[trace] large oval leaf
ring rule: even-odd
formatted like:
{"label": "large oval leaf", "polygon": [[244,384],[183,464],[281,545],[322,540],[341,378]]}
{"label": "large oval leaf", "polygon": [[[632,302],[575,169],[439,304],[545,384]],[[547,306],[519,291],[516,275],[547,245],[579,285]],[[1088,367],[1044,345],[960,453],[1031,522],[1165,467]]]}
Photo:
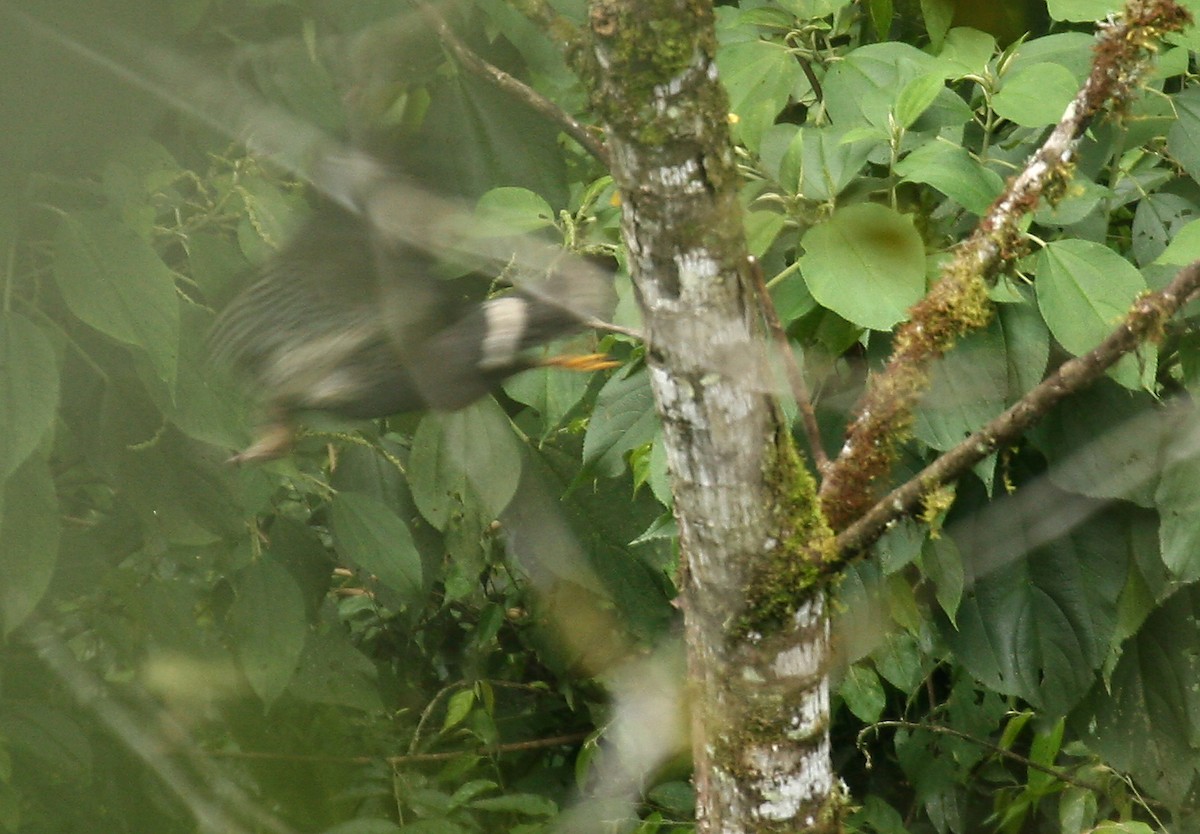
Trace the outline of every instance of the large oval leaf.
{"label": "large oval leaf", "polygon": [[919,146],[895,166],[895,172],[907,181],[926,183],[954,200],[968,210],[978,215],[982,215],[1003,189],[1003,180],[998,174],[982,165],[963,148],[946,142],[932,141]]}
{"label": "large oval leaf", "polygon": [[[973,581],[957,612],[957,628],[948,630],[947,637],[959,662],[990,688],[1024,698],[1036,706],[1060,715],[1071,707],[1088,691],[1102,662],[1107,658],[1115,631],[1117,601],[1126,582],[1131,556],[1128,534],[1129,514],[1101,503],[1064,494],[1042,480],[1017,492],[1013,499],[993,503],[989,509],[949,529],[966,561],[967,576]],[[1089,518],[1088,523],[1056,538],[1051,538],[1071,518]],[[1045,507],[1056,508],[1057,515],[1047,524]]]}
{"label": "large oval leaf", "polygon": [[1027,66],[1005,78],[1001,89],[991,100],[992,109],[1002,117],[1023,126],[1039,127],[1057,123],[1063,116],[1066,108],[1077,92],[1078,85],[1070,70],[1058,64],[1046,62]]}
{"label": "large oval leaf", "polygon": [[55,242],[54,274],[67,305],[75,316],[97,330],[121,342],[141,348],[148,356],[160,378],[173,388],[175,379],[180,328],[180,315],[173,274],[150,245],[116,218],[105,213],[95,212],[66,216],[60,225]]}
{"label": "large oval leaf", "polygon": [[271,705],[286,687],[298,665],[308,632],[303,597],[290,573],[281,565],[269,558],[262,558],[250,564],[236,577],[237,596],[229,612],[228,627],[233,648],[252,688],[267,706]]}
{"label": "large oval leaf", "polygon": [[859,204],[837,211],[829,220],[810,229],[801,241],[806,253],[800,259],[803,275],[812,295],[822,305],[859,326],[886,331],[906,317],[908,308],[921,298],[925,290],[925,255],[923,241],[909,218],[885,206],[874,204]]}
{"label": "large oval leaf", "polygon": [[1200,716],[1200,695],[1195,684],[1200,675],[1200,594],[1193,585],[1174,595],[1146,621],[1136,637],[1123,645],[1120,659],[1107,685],[1098,684],[1073,719],[1093,750],[1113,767],[1128,773],[1153,790],[1155,795],[1169,802],[1181,802],[1193,785],[1194,769],[1180,764],[1194,762],[1198,745],[1196,716]]}
{"label": "large oval leaf", "polygon": [[0,613],[3,617],[3,630],[6,635],[23,622],[41,599],[48,587],[57,561],[61,526],[59,506],[54,483],[44,461],[34,458],[22,465],[5,485],[0,497],[0,575],[5,579],[0,584]]}
{"label": "large oval leaf", "polygon": [[642,369],[622,375],[614,375],[600,391],[584,438],[583,457],[584,464],[594,464],[597,471],[606,476],[616,477],[625,470],[625,455],[631,450],[651,441],[657,432],[658,420],[647,372]]}
{"label": "large oval leaf", "polygon": [[54,420],[59,398],[59,376],[53,348],[44,333],[30,321],[14,313],[0,313],[0,482],[12,474],[32,452]]}
{"label": "large oval leaf", "polygon": [[408,527],[394,511],[374,495],[342,491],[333,498],[331,509],[331,523],[337,551],[409,601],[419,599],[423,588],[421,560]]}
{"label": "large oval leaf", "polygon": [[[1036,293],[1039,307],[1053,336],[1069,352],[1077,356],[1094,348],[1115,329],[1138,295],[1147,289],[1146,281],[1133,265],[1105,246],[1087,241],[1075,239],[1052,242],[1039,253],[1036,269]],[[1128,357],[1115,368],[1114,378],[1126,387],[1137,388],[1141,374],[1133,363],[1134,357]]]}
{"label": "large oval leaf", "polygon": [[437,529],[444,530],[458,507],[466,502],[478,502],[479,515],[498,516],[513,496],[520,477],[521,453],[508,418],[490,398],[455,413],[427,415],[421,422],[414,436],[408,474],[413,497],[419,511]]}

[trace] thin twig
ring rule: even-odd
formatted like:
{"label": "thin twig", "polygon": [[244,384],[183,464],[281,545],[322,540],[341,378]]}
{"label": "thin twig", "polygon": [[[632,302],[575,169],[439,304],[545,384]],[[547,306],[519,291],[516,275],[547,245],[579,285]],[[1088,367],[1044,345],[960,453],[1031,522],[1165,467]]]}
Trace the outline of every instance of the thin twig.
{"label": "thin twig", "polygon": [[211,751],[210,755],[217,758],[298,762],[315,762],[354,765],[365,765],[381,762],[394,766],[407,764],[445,761],[466,755],[488,756],[506,753],[558,747],[576,744],[585,741],[591,732],[580,732],[519,742],[514,742],[465,750],[383,756],[330,756],[315,754],[295,754],[258,751]]}
{"label": "thin twig", "polygon": [[1091,783],[1073,776],[1062,770],[1043,765],[1026,757],[988,741],[950,727],[902,720],[887,720],[877,722],[866,727],[858,734],[856,743],[862,749],[863,738],[868,732],[877,731],[882,728],[894,728],[928,732],[953,736],[1012,760],[1030,769],[1044,773],[1060,781],[1097,793],[1104,793],[1104,786]]}
{"label": "thin twig", "polygon": [[557,105],[530,87],[499,68],[484,60],[461,40],[438,11],[425,0],[412,0],[437,34],[440,40],[469,71],[493,84],[560,127],[594,157],[607,167],[609,163],[607,147],[587,127]]}
{"label": "thin twig", "polygon": [[793,352],[786,332],[783,327],[765,282],[761,266],[755,258],[750,257],[748,270],[759,300],[762,313],[782,358],[793,397],[799,410],[813,461],[819,473],[824,473],[830,464],[821,441],[820,430],[805,379]]}
{"label": "thin twig", "polygon": [[1014,440],[1064,398],[1094,381],[1123,356],[1160,332],[1167,320],[1200,289],[1200,260],[1181,270],[1165,289],[1147,294],[1135,302],[1123,321],[1098,347],[1087,353],[1069,360],[1012,406],[875,504],[869,511],[838,535],[835,541],[835,552],[842,558],[864,549],[876,541],[892,521],[916,511],[925,495],[933,489],[959,477],[998,448]]}

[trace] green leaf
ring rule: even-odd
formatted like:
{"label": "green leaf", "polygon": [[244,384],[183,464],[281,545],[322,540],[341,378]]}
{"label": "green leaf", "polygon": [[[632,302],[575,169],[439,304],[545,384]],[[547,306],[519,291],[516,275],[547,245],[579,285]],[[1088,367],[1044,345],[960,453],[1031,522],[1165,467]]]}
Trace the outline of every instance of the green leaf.
{"label": "green leaf", "polygon": [[[547,435],[561,425],[562,421],[587,392],[592,378],[587,374],[567,372],[559,368],[548,367],[531,369],[509,378],[503,385],[504,392],[518,402],[528,405],[541,415],[543,432]],[[552,354],[555,350],[551,347],[546,349],[546,355]]]}
{"label": "green leaf", "polygon": [[1083,834],[1091,829],[1097,813],[1097,802],[1095,792],[1087,788],[1068,784],[1063,790],[1058,807],[1058,818],[1059,828],[1063,834]]}
{"label": "green leaf", "polygon": [[802,70],[792,53],[781,44],[756,39],[728,44],[718,49],[716,61],[722,81],[729,95],[731,112],[737,115],[739,120],[736,129],[739,136],[753,151],[758,149],[758,140],[788,102],[793,89],[803,78]]}
{"label": "green leaf", "polygon": [[1061,198],[1052,205],[1041,202],[1034,213],[1034,222],[1045,225],[1064,227],[1079,223],[1092,214],[1103,200],[1112,199],[1113,195],[1111,191],[1084,176],[1076,176],[1066,188]]}
{"label": "green leaf", "polygon": [[924,571],[934,584],[936,599],[952,624],[955,622],[957,612],[962,600],[965,583],[965,577],[962,558],[953,540],[945,536],[928,539],[922,549],[921,565]]}
{"label": "green leaf", "polygon": [[844,59],[833,64],[824,79],[824,102],[829,111],[833,124],[846,128],[867,124],[887,130],[898,92],[914,79],[938,69],[936,59],[907,44],[895,42],[866,45],[852,51]]}
{"label": "green leaf", "polygon": [[[993,501],[987,513],[974,516],[951,527],[949,532],[966,560],[966,574],[976,579],[959,607],[956,627],[945,634],[958,661],[988,687],[1001,693],[1016,695],[1051,713],[1064,713],[1088,691],[1108,651],[1116,623],[1116,604],[1127,577],[1131,556],[1126,530],[1129,512],[1059,492],[1044,482],[1016,493],[1016,498]],[[1047,540],[1062,524],[1056,521],[1050,530],[1038,522],[1045,514],[1044,507],[1054,507],[1058,518],[1086,518],[1089,522],[1069,530],[1065,535]]]}
{"label": "green leaf", "polygon": [[945,87],[943,74],[939,71],[912,78],[900,91],[895,106],[895,117],[900,126],[906,129],[912,126],[917,120],[931,105]]}
{"label": "green leaf", "polygon": [[523,814],[529,816],[552,816],[558,813],[558,806],[554,801],[546,797],[535,794],[521,793],[514,793],[501,796],[478,799],[471,802],[469,806],[477,810]]}
{"label": "green leaf", "polygon": [[1071,72],[1064,67],[1054,63],[1042,63],[1025,67],[1005,76],[1000,91],[992,97],[991,104],[995,113],[1020,125],[1030,127],[1040,127],[1057,123],[1063,116],[1067,105],[1072,101],[1078,90],[1078,84]]}
{"label": "green leaf", "polygon": [[1118,771],[1129,773],[1158,799],[1171,803],[1180,802],[1193,785],[1200,723],[1200,693],[1195,686],[1200,674],[1200,590],[1193,586],[1181,589],[1151,615],[1135,637],[1124,644],[1121,656],[1107,686],[1097,684],[1086,702],[1072,715],[1072,723],[1091,749]]}
{"label": "green leaf", "polygon": [[919,685],[927,673],[922,662],[922,654],[914,636],[903,631],[889,636],[881,647],[872,652],[871,657],[881,677],[902,691],[911,692]]}
{"label": "green leaf", "polygon": [[381,713],[384,709],[377,682],[377,671],[372,661],[359,651],[345,630],[337,625],[310,633],[298,667],[291,681],[289,695],[306,702],[352,708],[365,713]]}
{"label": "green leaf", "polygon": [[1163,457],[1162,444],[1173,428],[1154,397],[1146,393],[1126,391],[1106,379],[1069,396],[1060,407],[1051,411],[1031,436],[1050,464],[1049,477],[1060,488],[1095,498],[1128,500],[1144,507],[1154,507]]}
{"label": "green leaf", "polygon": [[[1166,255],[1168,247],[1180,238],[1182,231],[1192,225],[1200,213],[1200,207],[1193,200],[1168,192],[1155,192],[1145,196],[1137,203],[1132,226],[1131,250],[1137,264],[1143,266],[1164,257],[1163,263],[1190,263],[1195,257],[1181,261],[1175,260],[1182,255],[1183,242],[1170,256]],[[1200,228],[1188,233],[1192,240],[1189,247],[1194,255],[1200,255]]]}
{"label": "green leaf", "polygon": [[236,596],[228,616],[228,633],[233,649],[252,688],[267,707],[271,706],[287,686],[299,663],[308,629],[303,598],[290,573],[271,558],[260,558],[242,570],[236,579]]}
{"label": "green leaf", "polygon": [[593,464],[599,473],[612,478],[625,470],[625,453],[653,440],[657,431],[658,421],[647,373],[643,367],[612,376],[600,391],[584,438],[583,458],[584,464]]}
{"label": "green leaf", "polygon": [[1091,71],[1094,37],[1091,33],[1075,32],[1062,33],[1036,38],[1019,43],[1008,65],[1009,77],[1028,68],[1044,63],[1056,64],[1066,69],[1072,76],[1077,87],[1081,86]]}
{"label": "green leaf", "polygon": [[904,823],[904,819],[898,811],[877,795],[868,795],[860,808],[853,813],[851,820],[856,826],[855,830],[871,831],[880,834],[910,834]]}
{"label": "green leaf", "polygon": [[919,146],[895,166],[895,172],[906,181],[926,183],[951,198],[976,215],[982,215],[1003,189],[1003,181],[999,175],[979,163],[963,148],[946,142],[932,141]]}
{"label": "green leaf", "polygon": [[760,210],[746,212],[743,217],[749,254],[757,258],[761,258],[775,240],[783,228],[787,218],[782,214],[773,211]]}
{"label": "green leaf", "polygon": [[1050,339],[1049,332],[1031,297],[1027,302],[999,305],[997,317],[1003,334],[1007,364],[1008,392],[1006,403],[1010,405],[1042,381],[1049,357]]}
{"label": "green leaf", "polygon": [[[938,63],[943,69],[943,74],[950,78],[959,78],[968,74],[981,75],[996,50],[996,42],[994,37],[984,32],[968,27],[956,27],[948,31],[938,57]],[[944,10],[949,16],[953,16],[953,6],[951,0],[922,0],[922,7],[938,7],[939,11]],[[927,29],[930,25],[928,11],[926,15]],[[950,21],[948,16],[944,21],[947,26]],[[931,30],[931,39],[936,43]]]}
{"label": "green leaf", "polygon": [[1125,5],[1119,0],[1048,0],[1047,5],[1051,19],[1063,21],[1090,22],[1104,20],[1110,15],[1118,15]]}
{"label": "green leaf", "polygon": [[780,168],[780,180],[785,189],[815,201],[831,201],[858,178],[873,148],[883,140],[882,134],[862,140],[847,141],[856,129],[846,130],[830,126],[801,128],[793,138],[783,158]]}
{"label": "green leaf", "polygon": [[301,195],[296,192],[286,192],[275,182],[267,179],[250,177],[239,180],[237,191],[243,202],[245,213],[239,223],[237,231],[238,243],[246,258],[252,263],[261,263],[279,251],[299,229],[309,210]]}
{"label": "green leaf", "polygon": [[807,20],[829,16],[852,2],[852,0],[779,0],[779,4],[791,12],[800,19]]}
{"label": "green leaf", "polygon": [[[1200,525],[1196,524],[1197,512],[1200,512],[1200,457],[1195,454],[1193,433],[1189,426],[1179,425],[1173,427],[1177,436],[1167,435],[1169,439],[1162,457],[1165,463],[1153,497],[1160,516],[1159,536],[1162,561],[1174,579],[1180,582],[1193,582],[1200,578]],[[1145,443],[1151,452],[1157,449],[1152,432],[1139,432],[1135,425],[1129,433],[1128,445]],[[1169,427],[1163,418],[1156,425],[1162,431]],[[1143,439],[1143,433],[1151,436]]]}
{"label": "green leaf", "polygon": [[436,529],[444,530],[464,503],[476,504],[476,513],[496,518],[509,502],[515,492],[521,471],[521,450],[507,417],[490,397],[460,411],[448,414],[430,414],[423,418],[414,435],[408,474],[414,502],[421,513]]}
{"label": "green leaf", "polygon": [[893,0],[870,0],[869,7],[872,23],[881,41],[887,41],[892,21],[894,15]]}
{"label": "green leaf", "polygon": [[1136,821],[1113,821],[1109,820],[1101,823],[1091,830],[1088,834],[1158,834],[1162,829],[1153,828],[1147,823]]}
{"label": "green leaf", "polygon": [[469,688],[456,693],[449,698],[442,728],[444,732],[458,725],[467,718],[475,704],[475,692]]}
{"label": "green leaf", "polygon": [[1200,219],[1195,219],[1181,227],[1160,255],[1154,260],[1154,264],[1160,264],[1176,266],[1185,266],[1200,258]]}
{"label": "green leaf", "polygon": [[1171,97],[1171,104],[1175,107],[1176,121],[1166,135],[1166,148],[1193,180],[1200,180],[1200,88],[1191,87]]}
{"label": "green leaf", "polygon": [[[1115,329],[1139,294],[1147,289],[1145,280],[1135,267],[1107,247],[1088,241],[1074,239],[1049,243],[1037,257],[1035,288],[1039,307],[1052,334],[1067,351],[1077,356],[1094,348]],[[1140,376],[1136,369],[1127,362],[1116,367],[1114,377],[1128,388],[1139,388]]]}
{"label": "green leaf", "polygon": [[59,401],[59,377],[57,359],[52,345],[41,329],[19,314],[0,312],[0,483],[13,473],[30,455],[53,424]]}
{"label": "green leaf", "polygon": [[375,577],[384,585],[399,594],[406,602],[418,601],[423,594],[422,563],[408,527],[387,504],[374,495],[344,491],[334,495],[330,509],[330,523],[338,552]]}
{"label": "green leaf", "polygon": [[3,618],[3,633],[8,635],[27,618],[44,595],[51,581],[59,555],[59,542],[62,533],[58,500],[49,468],[45,462],[31,457],[4,484],[0,499],[0,574],[5,578],[0,584],[0,614]]}
{"label": "green leaf", "polygon": [[71,312],[86,324],[123,343],[139,347],[149,358],[160,378],[173,390],[175,381],[180,330],[180,316],[173,275],[151,246],[134,232],[106,213],[95,212],[65,216],[59,227],[54,244],[54,272],[57,283]]}
{"label": "green leaf", "polygon": [[880,717],[886,704],[886,696],[878,675],[868,666],[861,664],[854,664],[848,668],[839,688],[839,693],[853,714],[863,722],[870,723],[877,721]]}
{"label": "green leaf", "polygon": [[806,253],[800,259],[802,273],[812,295],[820,304],[857,325],[879,330],[887,330],[907,317],[908,308],[920,300],[925,291],[925,255],[923,241],[909,218],[887,207],[875,204],[859,204],[839,210],[828,220],[811,228],[801,241]]}
{"label": "green leaf", "polygon": [[502,187],[490,190],[481,196],[475,207],[475,215],[479,225],[471,233],[478,237],[504,236],[529,233],[554,226],[556,216],[552,207],[538,194],[525,188],[511,187]]}
{"label": "green leaf", "polygon": [[930,365],[928,389],[915,410],[913,432],[918,438],[932,447],[943,451],[952,448],[1005,409],[1008,391],[1008,369],[1003,332],[998,322],[994,321],[986,329],[974,331],[959,341],[955,348]]}
{"label": "green leaf", "polygon": [[[1036,734],[1030,747],[1030,761],[1048,768],[1053,766],[1061,750],[1065,725],[1061,718],[1053,723],[1049,731],[1040,732]],[[1058,781],[1057,776],[1030,768],[1027,775],[1029,789],[1043,795],[1053,790]]]}
{"label": "green leaf", "polygon": [[932,46],[936,50],[943,49],[954,15],[954,6],[952,0],[920,0],[920,7],[924,24]]}

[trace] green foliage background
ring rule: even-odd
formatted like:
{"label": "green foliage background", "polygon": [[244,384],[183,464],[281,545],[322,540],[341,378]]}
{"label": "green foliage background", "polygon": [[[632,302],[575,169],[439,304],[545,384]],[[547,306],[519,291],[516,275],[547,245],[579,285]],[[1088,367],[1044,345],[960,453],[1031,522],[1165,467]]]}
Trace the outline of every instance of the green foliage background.
{"label": "green foliage background", "polygon": [[[262,808],[303,831],[544,831],[592,775],[610,713],[601,681],[616,659],[671,639],[676,558],[665,464],[638,344],[611,335],[598,345],[626,363],[602,379],[537,370],[511,380],[497,397],[452,415],[405,415],[372,423],[314,422],[289,459],[243,470],[222,463],[251,436],[254,406],[206,360],[205,335],[217,310],[308,213],[315,195],[292,175],[201,120],[163,79],[198,64],[231,75],[304,122],[384,155],[424,182],[476,204],[477,229],[551,232],[581,254],[617,250],[619,201],[603,171],[568,140],[451,62],[405,2],[112,2],[27,3],[0,28],[0,248],[5,264],[0,343],[0,828],[18,831],[195,831],[190,813],[38,657],[28,636],[47,629],[121,703],[153,722],[148,692]],[[839,585],[836,760],[861,809],[852,824],[873,832],[1186,831],[1195,826],[1200,736],[1196,453],[1187,405],[1199,371],[1194,307],[1158,341],[1053,412],[1028,440],[975,468],[943,517],[901,523]],[[809,375],[831,453],[867,369],[887,356],[889,332],[1062,111],[1089,70],[1092,23],[1116,7],[1093,0],[1008,5],[994,21],[952,1],[745,0],[718,6],[719,64],[742,154],[747,236]],[[1058,362],[1094,347],[1136,296],[1200,256],[1200,101],[1190,49],[1199,46],[1194,30],[1170,41],[1119,118],[1092,126],[1061,200],[1031,218],[1028,257],[992,291],[998,314],[935,369],[898,481],[1012,404]],[[500,0],[473,0],[452,15],[470,46],[586,120],[586,98],[553,43]],[[669,767],[626,827],[647,832],[690,828],[687,772]],[[638,323],[627,279],[619,276],[618,324]],[[368,34],[401,14],[404,47]],[[179,63],[136,62],[146,44],[165,45]],[[582,23],[581,2],[554,4]]]}

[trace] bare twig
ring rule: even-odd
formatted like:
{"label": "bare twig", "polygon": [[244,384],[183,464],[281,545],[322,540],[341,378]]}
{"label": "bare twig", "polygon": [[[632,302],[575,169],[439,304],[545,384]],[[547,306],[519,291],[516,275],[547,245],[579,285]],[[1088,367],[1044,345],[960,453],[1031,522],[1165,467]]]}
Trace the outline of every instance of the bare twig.
{"label": "bare twig", "polygon": [[258,751],[212,751],[209,755],[218,758],[297,762],[315,762],[354,765],[365,765],[380,762],[393,766],[410,764],[446,761],[470,754],[485,756],[521,751],[551,748],[577,744],[586,740],[591,732],[578,732],[570,734],[463,750],[383,756],[329,756],[317,754],[295,754]]}
{"label": "bare twig", "polygon": [[821,441],[820,432],[812,402],[802,371],[797,362],[765,282],[760,264],[751,256],[749,263],[750,278],[758,295],[761,309],[783,361],[794,400],[800,412],[811,455],[818,472],[823,473],[831,465]]}
{"label": "bare twig", "polygon": [[461,64],[471,72],[491,83],[560,127],[594,157],[607,167],[609,163],[607,147],[587,127],[561,108],[525,84],[499,68],[484,60],[461,40],[438,11],[425,0],[413,0],[418,9],[437,33],[439,38]]}
{"label": "bare twig", "polygon": [[955,737],[985,749],[996,755],[1008,758],[1030,769],[1044,773],[1062,782],[1080,787],[1096,793],[1104,793],[1104,787],[1075,777],[1064,770],[1043,765],[1027,757],[988,741],[950,727],[902,720],[887,720],[877,722],[866,727],[858,734],[857,743],[861,750],[863,743],[863,737],[870,732],[877,732],[883,728],[893,728],[923,731]]}
{"label": "bare twig", "polygon": [[1062,399],[1094,381],[1123,356],[1160,332],[1166,321],[1200,289],[1200,261],[1181,270],[1168,286],[1161,291],[1147,294],[1137,300],[1119,327],[1091,352],[1069,360],[1007,410],[876,503],[869,511],[837,536],[834,551],[844,557],[868,547],[883,533],[889,523],[916,510],[924,496],[931,490],[956,478],[1001,446],[1015,439]]}
{"label": "bare twig", "polygon": [[950,349],[960,336],[989,322],[991,308],[986,296],[986,284],[1016,259],[1022,250],[1020,220],[1034,210],[1043,194],[1060,186],[1069,179],[1076,143],[1107,101],[1121,106],[1131,94],[1148,52],[1153,52],[1155,39],[1190,23],[1191,15],[1172,0],[1129,0],[1122,20],[1102,25],[1090,75],[1052,133],[982,218],[974,233],[962,244],[929,294],[910,310],[910,319],[897,330],[892,357],[883,371],[871,378],[847,433],[847,441],[822,483],[821,498],[829,523],[836,530],[846,529],[872,505],[874,485],[887,476],[895,459],[897,442],[911,423],[913,408],[927,387],[927,365]]}

